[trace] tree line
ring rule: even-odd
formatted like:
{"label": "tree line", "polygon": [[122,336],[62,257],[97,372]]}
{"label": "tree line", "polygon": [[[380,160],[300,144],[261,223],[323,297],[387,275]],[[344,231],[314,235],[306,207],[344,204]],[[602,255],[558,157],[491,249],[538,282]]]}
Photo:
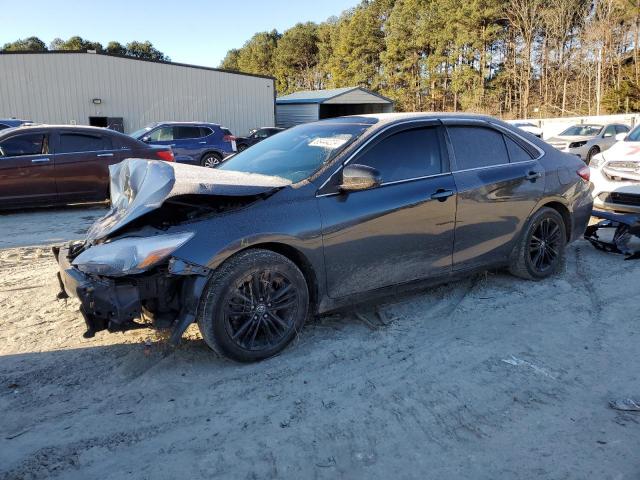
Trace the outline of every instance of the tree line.
{"label": "tree line", "polygon": [[54,39],[48,46],[39,37],[31,37],[4,44],[1,51],[34,51],[38,52],[51,51],[81,51],[94,50],[98,52],[128,56],[141,59],[163,61],[170,61],[170,58],[162,52],[154,48],[152,43],[148,41],[143,42],[137,41],[133,41],[124,45],[116,41],[110,41],[105,48],[100,42],[95,42],[84,39],[79,36],[73,36],[66,40],[59,38]]}
{"label": "tree line", "polygon": [[229,51],[220,66],[225,69],[275,76],[279,95],[298,90],[361,86],[392,98],[398,111],[473,111],[508,117],[526,118],[640,111],[640,75],[638,57],[640,18],[640,0],[364,0],[357,6],[322,23],[300,23],[281,33],[275,30],[257,33],[240,48]]}

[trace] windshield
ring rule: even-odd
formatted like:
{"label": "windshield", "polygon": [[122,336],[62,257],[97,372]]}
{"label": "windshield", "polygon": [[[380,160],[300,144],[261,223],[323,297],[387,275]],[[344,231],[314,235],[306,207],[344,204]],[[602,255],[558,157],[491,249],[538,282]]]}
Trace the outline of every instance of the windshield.
{"label": "windshield", "polygon": [[298,126],[274,135],[231,158],[220,166],[219,169],[275,176],[287,179],[295,183],[307,178],[332,159],[371,126],[370,124],[356,123],[344,123],[337,122],[320,122]]}
{"label": "windshield", "polygon": [[636,127],[629,133],[627,135],[624,140],[624,141],[631,142],[636,142],[640,141],[640,127]]}
{"label": "windshield", "polygon": [[153,125],[148,125],[144,127],[129,134],[129,136],[134,138],[137,139],[141,137],[153,128]]}
{"label": "windshield", "polygon": [[561,133],[560,132],[560,136],[594,136],[598,135],[601,131],[603,127],[602,125],[575,125],[570,127]]}

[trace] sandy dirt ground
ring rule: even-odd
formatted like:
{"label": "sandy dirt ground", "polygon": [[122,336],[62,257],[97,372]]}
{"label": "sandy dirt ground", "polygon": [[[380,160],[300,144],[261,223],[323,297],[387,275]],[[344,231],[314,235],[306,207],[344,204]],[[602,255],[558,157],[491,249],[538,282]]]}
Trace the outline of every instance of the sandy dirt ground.
{"label": "sandy dirt ground", "polygon": [[[57,301],[56,267],[49,249],[33,245],[78,235],[96,210],[57,212],[50,224],[42,211],[1,218],[3,235],[11,223],[18,236],[4,235],[0,258],[0,479],[89,478],[114,479],[311,478],[616,479],[640,479],[640,414],[616,412],[607,406],[611,398],[640,394],[640,307],[639,294],[640,263],[596,251],[583,240],[569,247],[565,272],[539,283],[518,280],[503,273],[492,273],[377,304],[385,325],[371,311],[361,310],[368,322],[349,314],[321,318],[306,327],[299,338],[280,356],[258,364],[242,365],[215,357],[192,328],[179,348],[170,350],[159,336],[144,332],[117,334],[100,333],[93,339],[82,339],[83,324],[75,301]],[[42,220],[41,232],[34,232],[31,218]]]}

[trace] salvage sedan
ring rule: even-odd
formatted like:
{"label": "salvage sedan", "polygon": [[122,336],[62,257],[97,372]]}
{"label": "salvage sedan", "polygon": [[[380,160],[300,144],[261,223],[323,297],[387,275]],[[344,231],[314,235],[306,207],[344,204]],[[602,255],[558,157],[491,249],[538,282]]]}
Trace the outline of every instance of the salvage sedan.
{"label": "salvage sedan", "polygon": [[584,233],[592,207],[587,167],[575,156],[564,154],[532,136],[523,136],[517,129],[490,117],[446,114],[385,114],[337,118],[299,126],[273,136],[230,159],[217,170],[134,159],[112,167],[112,210],[93,225],[84,241],[53,249],[60,265],[61,296],[78,295],[90,338],[99,330],[119,331],[147,327],[172,329],[171,342],[178,342],[187,327],[196,321],[208,346],[237,361],[257,361],[279,353],[300,331],[308,317],[408,287],[443,282],[486,268],[506,267],[516,276],[537,281],[555,273],[562,264],[566,244]]}

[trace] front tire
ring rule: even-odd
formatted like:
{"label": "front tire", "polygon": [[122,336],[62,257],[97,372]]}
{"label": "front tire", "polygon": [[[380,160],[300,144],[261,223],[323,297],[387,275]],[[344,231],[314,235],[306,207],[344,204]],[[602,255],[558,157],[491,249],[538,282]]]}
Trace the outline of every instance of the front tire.
{"label": "front tire", "polygon": [[585,162],[588,166],[593,156],[594,156],[599,153],[600,153],[600,148],[596,146],[594,146],[588,151],[587,156]]}
{"label": "front tire", "polygon": [[201,161],[201,165],[208,168],[217,168],[222,162],[222,158],[219,154],[215,153],[208,153],[203,156]]}
{"label": "front tire", "polygon": [[218,353],[240,362],[260,361],[281,352],[301,330],[307,317],[309,306],[309,297],[307,284],[303,274],[293,262],[284,256],[268,250],[252,249],[241,252],[228,260],[216,270],[205,289],[199,308],[197,322],[201,333],[208,346]]}
{"label": "front tire", "polygon": [[522,233],[521,237],[512,254],[509,270],[513,275],[530,280],[541,280],[550,276],[557,272],[564,262],[565,250],[567,239],[566,229],[563,218],[556,210],[544,206],[531,217]]}

